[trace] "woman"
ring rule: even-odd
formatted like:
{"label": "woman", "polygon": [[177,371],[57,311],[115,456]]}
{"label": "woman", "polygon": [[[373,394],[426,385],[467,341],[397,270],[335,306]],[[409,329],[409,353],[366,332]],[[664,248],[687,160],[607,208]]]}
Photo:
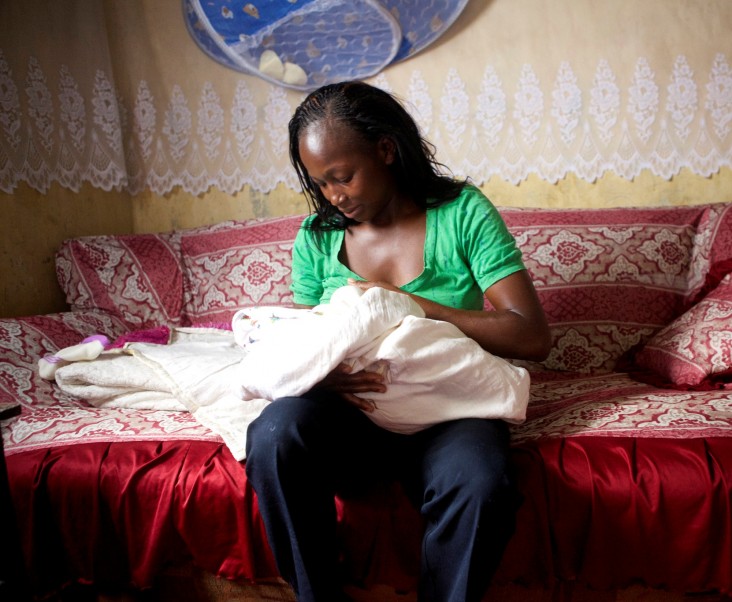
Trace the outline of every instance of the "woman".
{"label": "woman", "polygon": [[[307,308],[327,301],[334,290],[347,284],[364,288],[378,286],[410,295],[431,319],[449,321],[491,353],[508,358],[542,360],[548,352],[550,341],[545,317],[516,245],[495,208],[475,187],[447,176],[410,115],[393,96],[361,82],[330,84],[308,95],[290,120],[290,157],[314,213],[306,219],[293,248],[293,292],[296,305]],[[322,602],[344,599],[339,581],[334,494],[345,496],[384,479],[400,479],[420,510],[425,524],[422,549],[419,600],[440,602],[480,600],[513,531],[517,497],[510,475],[508,426],[500,420],[464,419],[447,422],[411,435],[392,434],[374,425],[366,415],[371,408],[368,393],[388,391],[380,374],[365,372],[351,374],[341,366],[305,396],[274,400],[248,430],[246,471],[257,495],[270,542],[281,574],[293,587],[299,600]],[[485,297],[494,310],[483,311]]]}

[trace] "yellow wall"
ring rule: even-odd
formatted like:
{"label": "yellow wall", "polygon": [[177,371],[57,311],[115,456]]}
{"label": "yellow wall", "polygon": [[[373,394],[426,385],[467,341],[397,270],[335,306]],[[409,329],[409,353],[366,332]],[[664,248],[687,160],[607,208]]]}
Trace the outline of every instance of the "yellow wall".
{"label": "yellow wall", "polygon": [[306,202],[301,194],[281,185],[271,193],[266,194],[255,191],[248,187],[233,196],[214,189],[202,195],[194,196],[179,189],[163,197],[154,194],[148,191],[137,196],[132,200],[135,232],[154,232],[193,227],[212,224],[229,219],[240,220],[261,217],[293,215],[307,212]]}
{"label": "yellow wall", "polygon": [[[474,98],[489,63],[501,73],[507,90],[514,90],[522,63],[532,63],[542,81],[553,82],[559,63],[570,60],[586,89],[600,57],[612,61],[620,89],[627,90],[638,57],[653,59],[658,84],[666,87],[675,55],[684,54],[692,64],[710,66],[716,52],[727,52],[732,9],[725,1],[654,0],[618,3],[535,0],[472,0],[456,23],[427,51],[386,69],[387,81],[404,89],[416,71],[427,82],[437,115],[450,71],[456,70]],[[54,252],[65,238],[85,235],[164,231],[198,226],[223,220],[305,213],[303,196],[282,186],[267,194],[246,188],[233,196],[214,189],[197,196],[177,189],[162,197],[147,191],[132,197],[126,192],[108,192],[85,185],[76,194],[54,183],[43,195],[22,182],[11,194],[0,193],[0,318],[64,310],[66,305],[55,278]],[[269,143],[266,118],[270,87],[256,77],[242,75],[214,63],[196,48],[181,21],[179,0],[132,0],[128,3],[75,2],[76,10],[36,6],[45,19],[27,19],[29,29],[9,28],[1,44],[19,83],[22,103],[27,102],[24,87],[29,56],[40,59],[55,95],[59,76],[50,66],[59,55],[59,46],[46,41],[71,24],[84,22],[83,35],[66,41],[62,58],[74,67],[73,74],[88,85],[111,57],[116,62],[115,83],[132,112],[139,83],[144,79],[158,99],[166,97],[173,85],[180,85],[193,110],[203,83],[212,80],[222,97],[230,99],[240,78],[247,77],[258,114],[257,142]],[[631,181],[609,174],[592,183],[570,175],[553,185],[534,176],[516,185],[493,177],[481,187],[498,206],[551,207],[587,207],[679,205],[732,201],[732,168],[707,178],[684,171],[669,181],[645,172]],[[89,14],[108,21],[109,47],[89,54],[87,36],[104,35]],[[23,23],[32,3],[0,2],[15,22]],[[249,159],[280,170],[287,157],[253,153]],[[158,107],[158,128],[164,121],[164,107]],[[435,118],[433,128],[446,127]],[[700,74],[700,95],[706,71]],[[449,149],[449,140],[437,147]],[[288,93],[288,103],[298,95]]]}
{"label": "yellow wall", "polygon": [[[532,207],[590,207],[595,208],[606,207],[672,205],[688,205],[732,201],[732,170],[726,169],[708,179],[685,170],[669,181],[644,172],[632,182],[610,174],[593,183],[571,176],[552,184],[532,176],[517,186],[494,177],[480,188],[499,206]],[[265,195],[247,189],[233,196],[214,190],[197,197],[178,191],[162,198],[149,192],[133,198],[134,223],[136,232],[151,232],[194,227],[230,219],[239,219],[307,213],[307,207],[303,195],[281,186],[272,193]]]}
{"label": "yellow wall", "polygon": [[[197,197],[177,190],[163,197],[147,192],[132,198],[124,192],[106,192],[87,185],[77,194],[54,184],[45,195],[22,184],[13,195],[0,194],[3,219],[0,228],[0,317],[11,317],[65,310],[65,302],[55,277],[54,253],[63,239],[84,235],[163,231],[200,226],[226,220],[305,213],[307,209],[302,195],[282,187],[267,195],[247,189],[233,196],[214,190]],[[532,177],[516,186],[494,178],[481,187],[498,206],[545,207],[600,207],[646,205],[684,205],[732,201],[732,170],[727,169],[707,179],[685,171],[668,181],[645,172],[631,182],[608,174],[593,184],[571,176],[554,185]]]}
{"label": "yellow wall", "polygon": [[555,185],[530,176],[527,180],[516,186],[494,178],[481,187],[498,206],[565,208],[592,208],[670,205],[693,205],[732,201],[732,170],[726,169],[708,178],[683,170],[671,180],[665,180],[645,171],[632,181],[607,173],[594,184],[570,175]]}
{"label": "yellow wall", "polygon": [[0,318],[60,311],[65,308],[65,300],[55,277],[54,254],[60,243],[67,238],[86,235],[128,233],[133,231],[133,214],[132,203],[127,193],[107,192],[85,185],[77,194],[54,183],[45,195],[24,184],[20,184],[13,195],[0,193],[2,217],[0,224]]}

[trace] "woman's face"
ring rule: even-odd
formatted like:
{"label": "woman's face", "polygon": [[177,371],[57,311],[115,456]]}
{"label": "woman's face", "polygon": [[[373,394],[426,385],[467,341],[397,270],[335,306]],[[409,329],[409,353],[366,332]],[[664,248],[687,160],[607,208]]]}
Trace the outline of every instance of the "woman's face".
{"label": "woman's face", "polygon": [[397,188],[389,166],[393,163],[395,150],[393,141],[386,137],[374,144],[366,142],[344,125],[316,122],[307,127],[300,135],[299,144],[300,157],[310,179],[328,201],[350,219],[360,222],[368,222],[385,216],[396,200]]}

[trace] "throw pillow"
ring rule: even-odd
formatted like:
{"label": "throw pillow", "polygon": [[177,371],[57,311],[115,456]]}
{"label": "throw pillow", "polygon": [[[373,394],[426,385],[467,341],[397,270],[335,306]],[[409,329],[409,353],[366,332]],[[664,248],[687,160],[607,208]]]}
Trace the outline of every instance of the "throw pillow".
{"label": "throw pillow", "polygon": [[636,365],[661,377],[678,388],[703,388],[713,386],[715,382],[732,378],[732,273],[728,273],[721,281],[716,288],[690,309],[655,335],[636,356]]}

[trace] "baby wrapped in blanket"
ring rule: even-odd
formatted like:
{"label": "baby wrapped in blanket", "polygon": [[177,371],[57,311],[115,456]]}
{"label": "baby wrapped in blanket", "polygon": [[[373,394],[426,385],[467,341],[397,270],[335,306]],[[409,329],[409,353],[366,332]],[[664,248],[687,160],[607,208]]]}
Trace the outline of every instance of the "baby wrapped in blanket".
{"label": "baby wrapped in blanket", "polygon": [[242,310],[233,317],[232,326],[236,342],[248,351],[237,367],[237,382],[242,383],[238,395],[244,399],[258,397],[269,399],[305,393],[341,363],[348,363],[353,370],[381,371],[387,384],[387,392],[367,394],[377,407],[367,415],[379,426],[399,433],[412,433],[443,421],[466,417],[497,418],[516,424],[524,422],[529,398],[529,375],[527,371],[487,352],[452,324],[425,318],[422,309],[407,295],[376,287],[364,291],[348,285],[335,292],[329,303],[310,309],[262,307]]}

